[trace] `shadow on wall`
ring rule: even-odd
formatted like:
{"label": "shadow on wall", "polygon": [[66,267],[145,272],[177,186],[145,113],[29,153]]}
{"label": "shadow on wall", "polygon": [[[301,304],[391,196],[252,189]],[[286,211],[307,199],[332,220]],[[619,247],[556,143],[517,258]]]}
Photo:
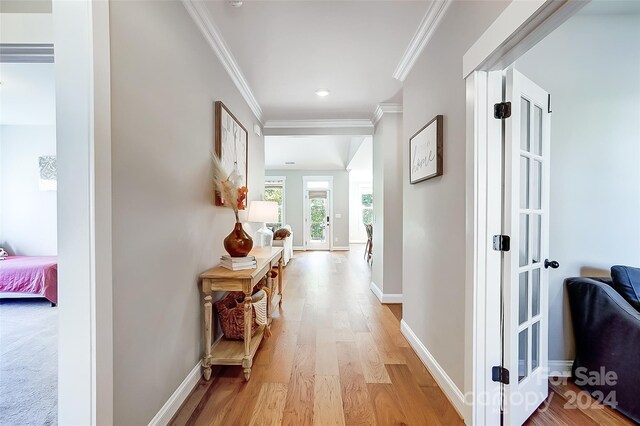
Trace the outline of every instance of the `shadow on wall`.
{"label": "shadow on wall", "polygon": [[609,277],[610,275],[610,271],[608,270],[596,267],[586,266],[584,266],[580,268],[580,277]]}

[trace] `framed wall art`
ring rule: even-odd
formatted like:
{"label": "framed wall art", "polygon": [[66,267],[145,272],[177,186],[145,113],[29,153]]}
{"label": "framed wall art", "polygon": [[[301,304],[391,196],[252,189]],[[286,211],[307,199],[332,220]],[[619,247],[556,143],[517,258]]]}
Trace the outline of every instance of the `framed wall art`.
{"label": "framed wall art", "polygon": [[[221,101],[215,101],[215,153],[220,159],[225,169],[230,173],[234,171],[240,176],[238,186],[247,186],[248,166],[248,133],[246,129]],[[220,206],[224,206],[224,201],[216,191],[215,200],[215,205]]]}
{"label": "framed wall art", "polygon": [[410,184],[414,184],[443,174],[443,115],[437,115],[416,133],[409,141],[409,169]]}

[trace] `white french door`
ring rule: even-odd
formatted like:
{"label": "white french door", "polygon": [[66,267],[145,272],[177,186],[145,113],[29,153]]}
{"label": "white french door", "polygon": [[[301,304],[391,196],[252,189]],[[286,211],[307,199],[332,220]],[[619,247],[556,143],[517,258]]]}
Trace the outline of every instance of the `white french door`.
{"label": "white french door", "polygon": [[331,246],[330,217],[331,219],[331,203],[330,190],[320,190],[307,190],[305,196],[305,232],[306,248],[309,250],[330,250]]}
{"label": "white french door", "polygon": [[506,73],[505,101],[510,103],[512,117],[505,119],[504,182],[504,233],[510,237],[511,247],[503,256],[503,365],[509,372],[509,384],[503,384],[504,420],[506,425],[521,425],[548,396],[548,278],[549,224],[549,196],[550,114],[548,110],[548,93],[511,67]]}

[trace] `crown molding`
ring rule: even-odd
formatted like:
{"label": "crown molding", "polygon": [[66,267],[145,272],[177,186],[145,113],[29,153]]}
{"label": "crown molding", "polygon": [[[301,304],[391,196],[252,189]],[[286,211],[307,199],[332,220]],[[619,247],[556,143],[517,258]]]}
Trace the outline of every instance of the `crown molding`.
{"label": "crown molding", "polygon": [[453,0],[435,0],[430,5],[417,30],[409,44],[393,74],[393,78],[403,82],[433,35],[437,27]]}
{"label": "crown molding", "polygon": [[371,120],[367,119],[320,119],[318,120],[270,120],[265,123],[264,128],[267,129],[299,129],[303,128],[308,129],[348,128],[372,128],[373,124]]}
{"label": "crown molding", "polygon": [[394,103],[382,103],[377,105],[374,114],[372,121],[374,125],[380,120],[385,113],[391,114],[392,113],[403,113],[403,105]]}
{"label": "crown molding", "polygon": [[242,96],[258,120],[262,123],[263,115],[262,110],[239,66],[217,27],[211,18],[203,2],[191,0],[182,0],[183,5],[213,50]]}

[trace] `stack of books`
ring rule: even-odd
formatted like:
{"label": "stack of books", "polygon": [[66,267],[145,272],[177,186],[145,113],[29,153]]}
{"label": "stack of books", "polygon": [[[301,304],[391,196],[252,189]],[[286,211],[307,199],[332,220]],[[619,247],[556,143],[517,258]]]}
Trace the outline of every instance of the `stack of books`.
{"label": "stack of books", "polygon": [[227,269],[234,271],[254,269],[257,265],[256,260],[254,256],[238,257],[232,257],[224,254],[221,258],[221,266]]}

